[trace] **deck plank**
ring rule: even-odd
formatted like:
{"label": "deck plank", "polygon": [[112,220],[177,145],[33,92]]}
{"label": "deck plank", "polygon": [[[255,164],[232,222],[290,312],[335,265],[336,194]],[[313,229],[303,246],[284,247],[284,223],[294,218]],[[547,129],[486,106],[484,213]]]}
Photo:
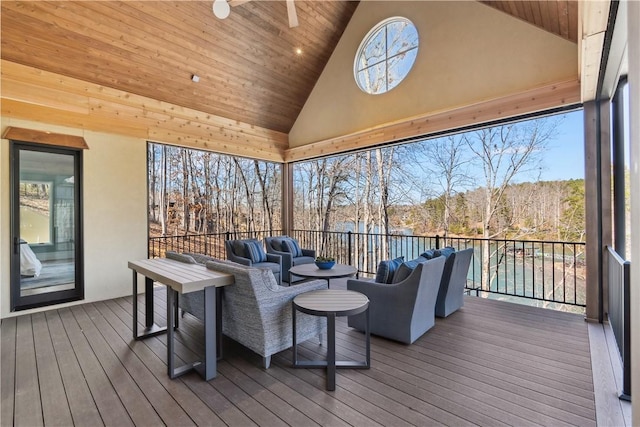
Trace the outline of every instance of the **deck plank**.
{"label": "deck plank", "polygon": [[[167,374],[167,367],[164,359],[155,354],[147,344],[148,340],[130,342],[129,347],[153,374],[166,390],[197,425],[214,424],[222,423],[222,420],[201,401],[198,396],[189,389],[185,385],[182,381],[175,381],[170,379]],[[108,301],[94,304],[101,314],[120,336],[124,340],[131,339],[132,334],[131,327],[131,319],[123,319],[117,316],[117,312],[114,310],[113,301]],[[166,356],[166,347],[164,353]]]}
{"label": "deck plank", "polygon": [[71,310],[101,366],[132,420],[137,425],[160,425],[162,421],[147,398],[126,369],[114,353],[109,344],[102,336],[85,311],[83,306],[73,306]]}
{"label": "deck plank", "polygon": [[32,321],[36,359],[38,370],[38,375],[40,387],[40,393],[44,422],[47,425],[70,425],[73,423],[68,400],[65,391],[57,359],[53,348],[53,344],[44,313],[37,313],[32,315]]}
{"label": "deck plank", "polygon": [[0,379],[1,383],[0,388],[1,397],[0,416],[0,425],[5,426],[13,425],[14,419],[15,374],[16,352],[16,318],[7,318],[2,320],[1,325],[1,372]]}
{"label": "deck plank", "polygon": [[97,426],[103,424],[103,420],[99,412],[84,374],[83,373],[73,348],[64,328],[61,319],[57,310],[53,310],[45,313],[49,331],[61,374],[66,396],[72,416],[75,425]]}
{"label": "deck plank", "polygon": [[30,315],[22,316],[17,319],[16,344],[16,351],[14,421],[15,425],[39,426],[44,425],[38,379],[38,374],[35,351],[31,317]]}
{"label": "deck plank", "polygon": [[[595,407],[588,332],[581,316],[471,297],[465,299],[465,308],[445,319],[437,319],[435,327],[410,346],[372,336],[371,370],[338,369],[335,391],[327,391],[324,369],[292,369],[290,348],[273,356],[271,368],[263,370],[261,357],[229,339],[223,339],[224,359],[218,363],[218,377],[206,383],[194,371],[172,381],[166,373],[166,334],[134,342],[131,329],[132,309],[131,297],[127,297],[2,320],[2,426],[25,414],[16,412],[19,396],[15,394],[19,371],[21,384],[32,384],[31,394],[42,402],[40,415],[47,424],[51,390],[64,390],[68,407],[60,412],[72,415],[74,425],[223,425],[240,426],[263,425],[395,425],[517,426],[564,425],[595,426]],[[178,363],[199,359],[203,353],[202,323],[186,314],[174,339]],[[363,334],[348,327],[345,318],[338,318],[336,332],[337,358],[363,359],[364,350]],[[311,340],[300,345],[300,358],[324,358],[327,347]],[[165,288],[155,287],[154,309],[157,323],[166,323]],[[144,318],[144,295],[139,295],[139,320]],[[30,377],[25,375],[29,367],[35,370]],[[11,378],[14,364],[16,376]]]}
{"label": "deck plank", "polygon": [[[145,397],[153,407],[158,415],[166,425],[178,425],[183,426],[196,425],[193,421],[167,391],[143,362],[131,350],[127,342],[122,339],[114,330],[112,326],[102,315],[92,303],[82,306],[86,313],[95,325],[95,332],[100,333],[122,365]],[[133,345],[138,343],[130,337],[129,341],[133,341]]]}
{"label": "deck plank", "polygon": [[59,310],[60,318],[68,336],[77,358],[78,362],[85,377],[92,396],[98,409],[104,424],[116,426],[132,426],[134,424],[103,369],[96,355],[93,351],[70,309],[67,308]]}

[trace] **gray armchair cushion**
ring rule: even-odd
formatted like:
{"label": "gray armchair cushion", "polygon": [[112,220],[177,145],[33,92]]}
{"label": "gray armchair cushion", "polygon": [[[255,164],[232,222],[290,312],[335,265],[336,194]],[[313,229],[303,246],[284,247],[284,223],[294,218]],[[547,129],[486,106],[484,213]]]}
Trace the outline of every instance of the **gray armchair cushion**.
{"label": "gray armchair cushion", "polygon": [[314,257],[306,256],[301,256],[292,259],[293,266],[305,264],[310,264],[315,262],[315,258]]}
{"label": "gray armchair cushion", "polygon": [[[370,329],[371,333],[408,344],[412,343],[432,327],[435,323],[435,304],[445,262],[445,257],[439,257],[418,264],[409,277],[397,284],[385,284],[351,279],[347,281],[347,289],[357,291],[366,295],[370,301]],[[348,325],[359,330],[364,330],[365,324],[364,315],[348,317]]]}
{"label": "gray armchair cushion", "polygon": [[242,240],[234,240],[233,242],[232,240],[233,253],[237,256],[247,258],[245,251],[244,241]]}
{"label": "gray armchair cushion", "polygon": [[191,256],[186,254],[181,254],[174,251],[166,251],[165,256],[168,259],[170,259],[190,264],[196,264],[196,260]]}
{"label": "gray armchair cushion", "polygon": [[184,255],[187,255],[193,258],[196,262],[200,264],[204,264],[208,261],[218,260],[215,258],[207,255],[196,253],[191,253],[185,252]]}
{"label": "gray armchair cushion", "polygon": [[380,261],[375,278],[376,283],[392,283],[394,273],[400,266],[404,262],[404,257],[399,257],[392,260],[388,260]]}

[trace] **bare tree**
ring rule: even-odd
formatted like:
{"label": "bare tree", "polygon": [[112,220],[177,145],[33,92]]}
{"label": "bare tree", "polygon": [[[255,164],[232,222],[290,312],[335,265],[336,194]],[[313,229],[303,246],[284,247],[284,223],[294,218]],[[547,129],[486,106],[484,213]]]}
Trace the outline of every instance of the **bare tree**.
{"label": "bare tree", "polygon": [[423,167],[432,178],[436,181],[435,183],[439,188],[443,202],[443,212],[441,220],[442,231],[445,238],[449,235],[454,208],[452,205],[456,194],[460,189],[464,188],[469,184],[470,180],[468,169],[470,159],[465,154],[467,143],[463,137],[457,135],[453,135],[428,141],[422,145],[424,152],[424,157],[429,163]]}
{"label": "bare tree", "polygon": [[538,172],[541,159],[541,153],[555,136],[558,123],[556,119],[539,119],[531,121],[483,129],[461,135],[467,146],[475,156],[473,160],[482,172],[479,178],[483,180],[482,221],[482,235],[484,239],[482,247],[483,288],[488,290],[493,280],[491,272],[496,270],[495,266],[491,267],[491,249],[489,240],[503,235],[511,225],[511,221],[504,221],[508,216],[504,215],[505,193],[510,184],[514,182],[517,177],[533,171]]}

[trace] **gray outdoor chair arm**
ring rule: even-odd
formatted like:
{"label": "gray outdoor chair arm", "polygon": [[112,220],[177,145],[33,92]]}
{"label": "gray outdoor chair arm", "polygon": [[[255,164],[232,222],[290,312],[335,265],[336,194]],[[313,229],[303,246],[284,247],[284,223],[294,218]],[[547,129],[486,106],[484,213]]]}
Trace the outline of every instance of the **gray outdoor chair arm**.
{"label": "gray outdoor chair arm", "polygon": [[442,278],[439,289],[435,310],[436,317],[446,317],[461,308],[464,303],[464,292],[467,281],[467,277],[473,255],[473,247],[452,253],[446,261]]}
{"label": "gray outdoor chair arm", "polygon": [[278,263],[276,264],[281,264],[282,260],[282,259],[281,255],[275,254],[271,254],[267,253],[267,262]]}

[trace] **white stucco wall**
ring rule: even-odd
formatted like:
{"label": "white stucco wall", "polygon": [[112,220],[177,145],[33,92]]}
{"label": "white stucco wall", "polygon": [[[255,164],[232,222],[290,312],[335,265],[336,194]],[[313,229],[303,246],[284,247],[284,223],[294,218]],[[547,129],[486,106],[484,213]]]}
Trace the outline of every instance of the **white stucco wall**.
{"label": "white stucco wall", "polygon": [[[2,117],[0,132],[4,132],[7,126],[11,126],[51,132],[83,136],[90,148],[83,151],[83,200],[85,299],[79,302],[53,306],[57,308],[78,303],[98,301],[131,294],[131,271],[126,267],[129,260],[143,259],[147,257],[147,223],[146,140],[88,131]],[[52,306],[15,313],[10,313],[10,208],[9,141],[2,139],[0,143],[0,173],[1,181],[0,204],[0,290],[0,316],[4,317],[48,309]]]}
{"label": "white stucco wall", "polygon": [[[577,80],[579,70],[576,44],[475,1],[366,1],[359,5],[289,134],[290,147],[296,147],[411,117],[440,112],[537,88],[551,83]],[[368,95],[358,88],[353,75],[354,58],[361,41],[373,26],[391,16],[402,16],[412,20],[418,31],[420,44],[415,64],[405,79],[395,88],[383,95]]]}

